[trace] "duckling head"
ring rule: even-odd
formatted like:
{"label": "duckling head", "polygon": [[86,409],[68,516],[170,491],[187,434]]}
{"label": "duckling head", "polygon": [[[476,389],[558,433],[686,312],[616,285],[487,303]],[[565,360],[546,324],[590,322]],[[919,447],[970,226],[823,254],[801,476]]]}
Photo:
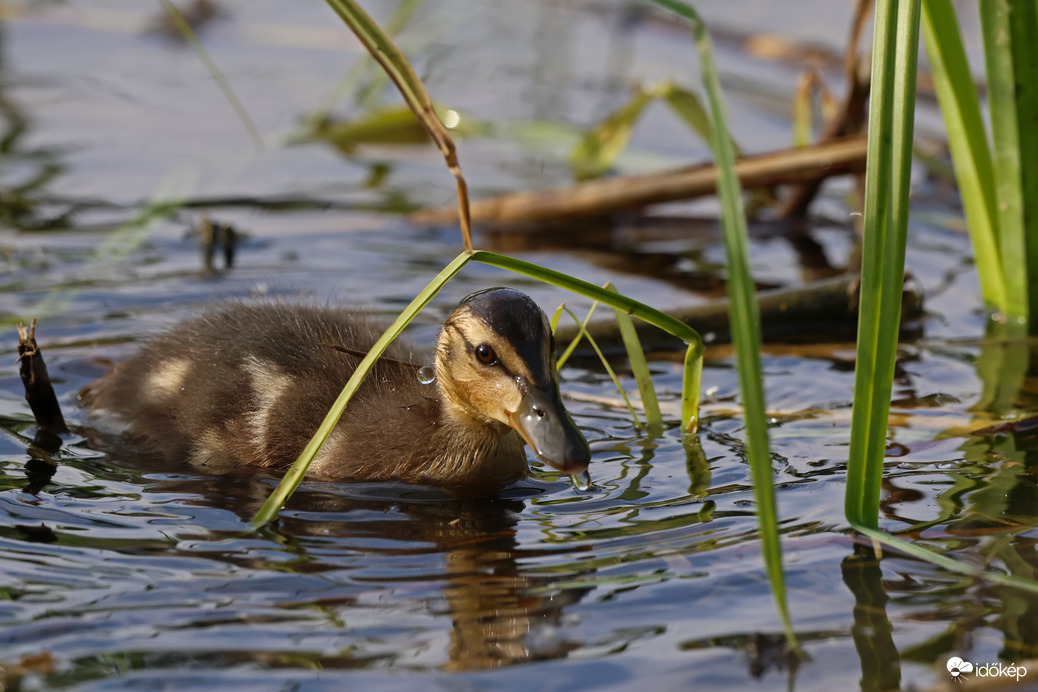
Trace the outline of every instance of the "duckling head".
{"label": "duckling head", "polygon": [[475,293],[464,299],[446,320],[439,336],[436,358],[436,375],[449,415],[477,425],[507,426],[518,432],[539,458],[565,473],[576,474],[586,470],[590,459],[590,450],[587,442],[563,406],[559,391],[554,339],[546,316],[530,297],[514,289],[494,288]]}

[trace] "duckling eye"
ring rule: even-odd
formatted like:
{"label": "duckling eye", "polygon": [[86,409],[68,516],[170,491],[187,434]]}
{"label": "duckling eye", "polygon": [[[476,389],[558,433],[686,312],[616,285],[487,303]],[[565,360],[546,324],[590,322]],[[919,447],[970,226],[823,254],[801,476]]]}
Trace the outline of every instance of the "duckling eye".
{"label": "duckling eye", "polygon": [[477,358],[482,364],[489,365],[493,365],[497,363],[497,358],[493,349],[489,346],[485,344],[482,344],[476,347],[475,352]]}

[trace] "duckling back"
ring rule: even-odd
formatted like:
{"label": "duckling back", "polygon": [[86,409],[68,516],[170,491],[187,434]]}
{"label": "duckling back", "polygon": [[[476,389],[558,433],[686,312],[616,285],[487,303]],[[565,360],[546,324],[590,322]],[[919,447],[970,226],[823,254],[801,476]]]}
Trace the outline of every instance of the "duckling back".
{"label": "duckling back", "polygon": [[[117,432],[137,450],[168,463],[188,462],[213,469],[250,465],[284,469],[293,462],[308,442],[364,354],[384,329],[369,317],[341,309],[270,304],[258,306],[233,305],[178,326],[145,346],[137,357],[123,363],[87,388],[82,395],[96,421]],[[526,459],[519,436],[505,425],[458,426],[444,416],[439,386],[420,383],[408,346],[396,342],[373,368],[310,469],[311,476],[355,480],[401,480],[459,488],[459,494],[490,494],[526,474]]]}

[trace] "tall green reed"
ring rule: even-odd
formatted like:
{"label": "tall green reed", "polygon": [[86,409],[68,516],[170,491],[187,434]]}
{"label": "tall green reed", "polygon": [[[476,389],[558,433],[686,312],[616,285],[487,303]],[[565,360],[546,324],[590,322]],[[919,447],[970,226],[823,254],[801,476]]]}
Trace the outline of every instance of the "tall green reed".
{"label": "tall green reed", "polygon": [[853,523],[876,529],[890,400],[899,333],[908,214],[908,199],[914,122],[915,82],[920,0],[882,0],[876,4],[864,218],[864,238],[853,412],[845,505],[846,517]]}
{"label": "tall green reed", "polygon": [[[952,0],[923,0],[923,35],[940,107],[946,124],[949,145],[973,247],[983,299],[987,308],[996,314],[1005,326],[994,335],[1000,338],[1019,336],[1029,322],[1031,305],[1038,305],[1038,284],[1027,277],[1038,274],[1038,215],[1033,210],[1038,209],[1038,5],[1032,0],[979,0],[984,42],[988,107],[991,121],[990,140],[982,118],[980,99],[966,55]],[[1038,325],[1032,324],[1030,328],[1033,334]]]}
{"label": "tall green reed", "polygon": [[[855,529],[876,541],[949,570],[1038,593],[1038,583],[966,565],[878,530],[879,503],[902,295],[914,113],[917,45],[921,13],[924,31],[936,39],[944,18],[934,11],[943,0],[880,0],[876,5],[865,208],[863,256],[854,403],[845,505],[846,518]],[[953,146],[985,165],[978,155],[979,139],[963,130],[974,119],[971,111],[961,108],[949,115],[949,136],[966,137]],[[956,69],[960,55],[945,51],[941,70]],[[966,178],[982,196],[986,184],[973,171]],[[980,195],[973,201],[975,214],[987,203]],[[950,92],[954,86],[946,84],[938,88]],[[930,5],[923,12],[921,1]]]}

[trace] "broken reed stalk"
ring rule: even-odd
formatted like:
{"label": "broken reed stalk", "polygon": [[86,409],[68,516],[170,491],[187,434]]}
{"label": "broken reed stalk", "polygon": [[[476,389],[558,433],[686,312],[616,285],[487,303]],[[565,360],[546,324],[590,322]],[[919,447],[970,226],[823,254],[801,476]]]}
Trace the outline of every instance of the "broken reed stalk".
{"label": "broken reed stalk", "polygon": [[35,339],[36,318],[33,318],[28,329],[21,322],[17,326],[19,341],[18,350],[19,354],[20,374],[25,390],[25,397],[33,413],[37,425],[41,430],[58,435],[67,433],[68,429],[52,386],[44,359]]}
{"label": "broken reed stalk", "polygon": [[[471,205],[472,220],[478,223],[495,224],[567,220],[597,216],[664,203],[717,194],[718,172],[713,164],[699,166],[660,173],[595,180],[562,189],[522,192],[479,201]],[[866,139],[857,136],[802,148],[745,157],[736,162],[735,171],[745,189],[768,188],[778,185],[813,181],[837,175],[862,173],[865,168]],[[410,218],[413,223],[438,224],[457,221],[457,213],[451,208],[418,211]]]}
{"label": "broken reed stalk", "polygon": [[435,111],[430,97],[409,63],[396,47],[389,36],[356,3],[339,0],[327,0],[328,3],[356,35],[367,51],[381,66],[396,86],[408,105],[425,128],[443,156],[447,166],[456,180],[458,204],[457,217],[460,221],[465,252],[471,254],[473,250],[467,185],[461,171],[454,143],[446,128]]}

